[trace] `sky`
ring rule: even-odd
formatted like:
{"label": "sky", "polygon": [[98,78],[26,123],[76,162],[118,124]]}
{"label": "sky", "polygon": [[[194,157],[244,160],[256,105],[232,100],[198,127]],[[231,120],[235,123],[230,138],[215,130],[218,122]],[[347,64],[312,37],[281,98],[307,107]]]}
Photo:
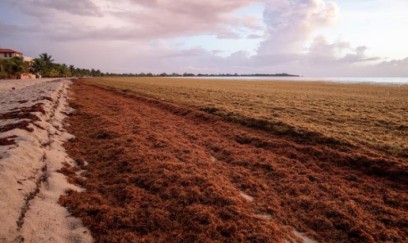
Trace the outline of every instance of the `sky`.
{"label": "sky", "polygon": [[0,48],[7,48],[21,51],[27,56],[36,57],[41,53],[46,52],[52,55],[56,62],[70,64],[84,68],[96,68],[104,72],[131,73],[149,72],[158,73],[186,72],[197,73],[288,73],[306,76],[408,76],[408,0],[205,0],[69,0],[0,0]]}

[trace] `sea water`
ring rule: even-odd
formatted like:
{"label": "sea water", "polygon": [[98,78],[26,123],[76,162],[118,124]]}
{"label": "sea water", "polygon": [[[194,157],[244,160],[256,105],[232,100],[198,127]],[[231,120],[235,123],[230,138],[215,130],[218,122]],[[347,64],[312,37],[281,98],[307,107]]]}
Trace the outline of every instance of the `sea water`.
{"label": "sea water", "polygon": [[397,84],[404,85],[408,84],[408,77],[302,77],[253,77],[247,76],[243,77],[237,76],[230,76],[228,77],[186,77],[186,78],[209,79],[237,80],[258,80],[269,81],[267,80],[274,81],[315,81],[328,82],[351,83],[364,83],[387,84]]}

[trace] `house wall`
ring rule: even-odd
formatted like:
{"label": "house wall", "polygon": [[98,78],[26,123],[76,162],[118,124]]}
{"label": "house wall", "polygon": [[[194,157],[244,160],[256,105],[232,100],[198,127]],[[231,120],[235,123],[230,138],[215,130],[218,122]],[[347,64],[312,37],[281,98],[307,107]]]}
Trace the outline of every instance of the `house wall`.
{"label": "house wall", "polygon": [[25,56],[24,55],[23,60],[26,62],[32,63],[34,59],[34,58],[29,57]]}
{"label": "house wall", "polygon": [[34,74],[28,73],[24,73],[22,74],[21,74],[20,78],[23,79],[35,79],[36,77],[36,75]]}
{"label": "house wall", "polygon": [[22,55],[18,53],[0,53],[0,58],[3,59],[8,59],[14,57],[22,57]]}

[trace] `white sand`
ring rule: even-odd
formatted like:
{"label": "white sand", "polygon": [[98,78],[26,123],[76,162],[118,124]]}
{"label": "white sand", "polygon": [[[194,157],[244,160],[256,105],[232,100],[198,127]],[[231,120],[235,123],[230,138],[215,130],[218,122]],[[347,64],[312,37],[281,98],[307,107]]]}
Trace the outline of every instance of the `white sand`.
{"label": "white sand", "polygon": [[[0,217],[2,221],[0,225],[0,242],[93,242],[89,232],[82,224],[80,220],[69,215],[68,211],[57,203],[60,196],[69,188],[76,190],[81,190],[67,182],[65,176],[55,171],[61,168],[63,162],[73,163],[64,150],[62,143],[73,136],[63,131],[63,120],[66,113],[72,112],[66,103],[67,93],[67,88],[71,81],[67,80],[58,80],[43,79],[39,80],[14,80],[0,81],[0,114],[4,114],[15,108],[31,106],[38,103],[44,104],[45,114],[38,112],[34,113],[41,119],[35,123],[45,129],[30,124],[29,127],[34,129],[34,132],[18,129],[0,133],[0,138],[16,135],[16,145],[0,146]],[[18,120],[0,120],[0,126],[18,122]],[[52,101],[38,98],[45,97],[50,97]],[[18,103],[26,100],[26,103]]]}

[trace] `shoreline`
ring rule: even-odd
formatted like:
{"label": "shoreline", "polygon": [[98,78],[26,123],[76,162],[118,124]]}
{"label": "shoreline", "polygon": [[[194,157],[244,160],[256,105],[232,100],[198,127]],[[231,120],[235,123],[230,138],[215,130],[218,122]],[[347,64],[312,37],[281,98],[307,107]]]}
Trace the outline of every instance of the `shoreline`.
{"label": "shoreline", "polygon": [[[237,116],[229,117],[213,106],[194,106],[162,96],[139,92],[143,87],[145,92],[154,91],[151,79],[144,79],[147,85],[130,89],[101,86],[97,79],[74,80],[68,96],[69,81],[38,80],[31,85],[24,83],[0,89],[0,128],[6,131],[0,135],[0,168],[3,198],[12,199],[9,203],[0,200],[6,220],[0,228],[0,241],[69,242],[76,238],[82,242],[128,240],[126,241],[195,240],[248,241],[252,239],[297,242],[303,240],[307,242],[322,241],[328,242],[347,241],[383,241],[407,238],[408,232],[397,226],[403,223],[407,212],[405,208],[407,175],[406,158],[384,153],[376,149],[336,143],[329,139],[318,139],[308,133],[276,133],[234,122]],[[183,95],[186,89],[196,96],[200,89],[165,86],[159,93],[166,96],[164,90]],[[238,86],[221,92],[230,92],[239,99],[241,89],[247,95],[252,91]],[[336,94],[350,95],[350,90],[328,89],[330,100]],[[376,88],[364,90],[362,97],[378,92]],[[205,95],[210,96],[212,103],[217,96],[205,89]],[[263,95],[260,91],[272,92],[261,86],[254,94]],[[243,96],[248,103],[255,96]],[[284,86],[277,94],[286,93]],[[290,92],[296,85],[289,83]],[[279,132],[283,127],[271,127]],[[296,114],[302,114],[302,110],[295,109]],[[320,90],[327,85],[318,84]],[[164,83],[168,80],[155,80]]]}
{"label": "shoreline", "polygon": [[[230,77],[164,77],[174,79],[180,78],[181,79],[211,80],[215,80],[223,81],[228,80],[235,81],[266,82],[274,82],[272,81],[281,82],[295,82],[304,83],[302,82],[311,83],[318,83],[341,84],[358,84],[365,85],[363,84],[372,85],[392,85],[403,86],[408,85],[408,77],[302,77],[304,76],[298,77],[236,77],[232,76]],[[372,79],[384,80],[387,79],[393,80],[391,79],[402,80],[400,81],[372,81]]]}
{"label": "shoreline", "polygon": [[[301,76],[297,77],[293,76],[287,77],[277,77],[273,76],[269,77],[253,77],[249,76],[237,77],[233,76],[229,77],[217,77],[219,76],[211,77],[202,76],[190,77],[170,77],[172,76],[162,77],[157,76],[149,77],[126,77],[106,76],[104,77],[83,77],[88,79],[109,78],[130,78],[143,79],[154,78],[171,79],[196,80],[219,81],[234,81],[267,83],[270,82],[279,82],[283,83],[285,82],[306,84],[310,84],[317,83],[325,84],[358,85],[374,85],[385,86],[389,85],[394,86],[408,86],[408,77],[305,77]],[[2,83],[7,83],[11,81],[16,82],[23,82],[27,83],[26,86],[29,86],[31,82],[35,82],[47,80],[51,81],[57,79],[71,79],[71,77],[64,78],[62,77],[60,78],[49,78],[27,79],[0,79],[0,84],[2,84],[0,88],[7,89],[12,87],[12,84],[6,85],[11,87],[5,87]],[[401,79],[401,82],[393,81],[373,81],[369,79]],[[342,81],[338,79],[345,79],[350,81]],[[365,81],[357,80],[359,79],[364,79]]]}
{"label": "shoreline", "polygon": [[63,175],[58,172],[64,164],[72,162],[61,145],[73,137],[64,130],[64,117],[73,111],[67,107],[67,89],[71,81],[60,79],[46,79],[44,80],[32,80],[25,83],[21,82],[9,81],[13,88],[2,86],[0,91],[2,96],[0,101],[2,104],[0,124],[3,131],[0,136],[7,139],[6,144],[0,144],[0,177],[1,185],[0,214],[3,220],[0,230],[0,242],[71,242],[73,238],[83,242],[92,242],[89,231],[83,226],[80,220],[72,217],[67,210],[58,204],[59,197],[68,189],[81,190],[81,189],[69,183]]}

